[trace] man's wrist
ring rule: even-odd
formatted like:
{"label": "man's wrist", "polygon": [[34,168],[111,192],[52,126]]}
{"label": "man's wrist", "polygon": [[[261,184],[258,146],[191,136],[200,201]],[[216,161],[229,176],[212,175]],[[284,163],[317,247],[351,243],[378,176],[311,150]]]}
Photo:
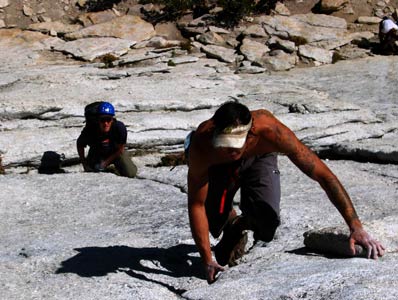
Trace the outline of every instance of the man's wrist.
{"label": "man's wrist", "polygon": [[351,232],[353,232],[359,229],[362,229],[363,227],[361,222],[357,216],[355,219],[354,217],[354,219],[350,221],[349,226]]}

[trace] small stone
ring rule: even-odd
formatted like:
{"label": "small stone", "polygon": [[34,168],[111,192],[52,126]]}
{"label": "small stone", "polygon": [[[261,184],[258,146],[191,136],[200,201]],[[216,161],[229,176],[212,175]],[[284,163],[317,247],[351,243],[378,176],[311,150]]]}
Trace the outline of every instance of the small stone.
{"label": "small stone", "polygon": [[7,0],[0,0],[0,8],[3,8],[8,6],[9,5],[9,1]]}
{"label": "small stone", "polygon": [[33,15],[34,13],[32,8],[26,5],[24,5],[23,8],[23,12],[25,16],[29,16],[29,17]]}

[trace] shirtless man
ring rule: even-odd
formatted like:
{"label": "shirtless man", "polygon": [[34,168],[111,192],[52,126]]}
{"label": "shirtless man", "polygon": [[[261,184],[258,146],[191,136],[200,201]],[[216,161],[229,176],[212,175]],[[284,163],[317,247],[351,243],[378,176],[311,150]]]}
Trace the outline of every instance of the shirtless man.
{"label": "shirtless man", "polygon": [[[302,172],[318,182],[325,191],[328,197],[338,210],[349,227],[351,233],[350,238],[351,252],[355,254],[355,244],[362,245],[367,251],[367,257],[375,259],[384,254],[384,247],[364,230],[351,201],[343,186],[331,171],[314,153],[298,140],[294,133],[266,110],[249,111],[248,107],[236,102],[227,102],[218,109],[212,118],[200,124],[196,131],[189,136],[188,161],[188,206],[191,231],[205,267],[208,283],[214,282],[218,273],[223,270],[224,265],[234,265],[236,260],[244,254],[244,249],[247,239],[247,230],[253,230],[255,240],[271,241],[279,224],[280,183],[276,152],[285,154]],[[233,197],[240,187],[241,197],[240,207],[242,214],[238,216],[232,206]],[[216,261],[212,257],[209,236],[209,231],[216,239],[223,232],[222,240],[214,248]]]}

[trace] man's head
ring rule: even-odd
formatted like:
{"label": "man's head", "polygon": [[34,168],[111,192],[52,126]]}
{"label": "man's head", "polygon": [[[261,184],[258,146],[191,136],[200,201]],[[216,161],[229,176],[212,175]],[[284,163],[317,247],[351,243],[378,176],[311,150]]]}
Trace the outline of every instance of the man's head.
{"label": "man's head", "polygon": [[398,9],[394,9],[394,10],[391,16],[395,21],[398,21]]}
{"label": "man's head", "polygon": [[113,106],[113,105],[108,102],[102,102],[98,107],[98,112],[97,110],[98,115],[99,125],[101,132],[106,133],[110,131],[113,120],[115,114],[115,110]]}
{"label": "man's head", "polygon": [[216,148],[227,148],[240,149],[244,146],[247,136],[252,124],[252,117],[248,108],[243,104],[236,102],[226,102],[217,110],[212,118],[215,126],[215,130],[213,138],[213,146]]}

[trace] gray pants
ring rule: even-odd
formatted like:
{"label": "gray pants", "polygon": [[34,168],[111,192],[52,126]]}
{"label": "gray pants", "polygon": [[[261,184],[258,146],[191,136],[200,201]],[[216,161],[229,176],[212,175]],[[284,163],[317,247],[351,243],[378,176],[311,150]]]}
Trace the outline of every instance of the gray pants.
{"label": "gray pants", "polygon": [[258,240],[269,241],[273,238],[276,230],[280,223],[279,213],[280,195],[280,176],[277,164],[277,155],[272,153],[267,155],[257,156],[231,163],[212,166],[209,170],[209,185],[208,194],[205,205],[209,224],[210,233],[215,237],[219,236],[227,222],[232,209],[234,196],[240,187],[241,190],[241,197],[240,208],[250,227],[254,234],[254,238]]}

